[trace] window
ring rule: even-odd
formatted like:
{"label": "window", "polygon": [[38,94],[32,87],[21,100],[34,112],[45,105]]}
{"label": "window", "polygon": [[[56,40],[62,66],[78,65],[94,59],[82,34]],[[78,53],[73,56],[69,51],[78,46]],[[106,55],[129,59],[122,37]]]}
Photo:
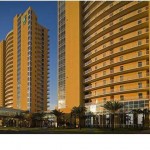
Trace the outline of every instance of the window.
{"label": "window", "polygon": [[103,71],[103,75],[106,75],[106,71]]}
{"label": "window", "polygon": [[96,79],[98,77],[96,73],[95,76]]}
{"label": "window", "polygon": [[124,89],[123,85],[120,86],[120,91],[123,91]]}
{"label": "window", "polygon": [[113,15],[113,13],[112,13],[108,16],[112,17]]}
{"label": "window", "polygon": [[110,69],[110,72],[111,74],[115,72],[114,71],[113,69]]}
{"label": "window", "polygon": [[142,62],[138,62],[138,67],[142,67]]}
{"label": "window", "polygon": [[110,22],[110,26],[114,25],[113,24],[113,22]]}
{"label": "window", "polygon": [[120,47],[120,51],[123,51],[123,47]]}
{"label": "window", "polygon": [[143,93],[138,93],[138,96],[140,99],[143,98]]}
{"label": "window", "polygon": [[123,61],[123,56],[120,56],[120,61]]}
{"label": "window", "polygon": [[123,76],[120,76],[120,81],[123,81]]}
{"label": "window", "polygon": [[138,20],[138,24],[141,24],[143,22],[140,20]]}
{"label": "window", "polygon": [[107,56],[106,55],[106,53],[103,53],[103,57]]}
{"label": "window", "polygon": [[138,41],[138,45],[142,45],[142,41]]}
{"label": "window", "polygon": [[119,9],[119,11],[120,13],[123,9],[123,7]]}
{"label": "window", "polygon": [[146,43],[149,43],[149,39],[146,39]]}
{"label": "window", "polygon": [[113,35],[113,30],[111,33],[110,31],[110,36]]}
{"label": "window", "polygon": [[110,45],[114,44],[113,43],[113,41],[110,41]]}
{"label": "window", "polygon": [[142,56],[142,51],[138,51],[138,56]]}
{"label": "window", "polygon": [[142,76],[142,72],[138,72],[138,77],[141,78]]}
{"label": "window", "polygon": [[103,102],[105,103],[106,102],[106,98],[103,98]]}
{"label": "window", "polygon": [[113,54],[113,50],[110,50],[110,54]]}
{"label": "window", "polygon": [[103,84],[105,85],[106,84],[106,80],[103,80]]}
{"label": "window", "polygon": [[123,37],[122,38],[121,36],[120,41],[123,41]]}
{"label": "window", "polygon": [[119,18],[120,23],[122,20],[123,22],[123,18]]}
{"label": "window", "polygon": [[106,94],[106,89],[103,89],[103,94]]}
{"label": "window", "polygon": [[149,49],[146,49],[146,54],[149,54]]}
{"label": "window", "polygon": [[120,66],[120,71],[123,71],[124,69],[124,67],[122,66]]}
{"label": "window", "polygon": [[123,27],[122,27],[118,30],[123,31]]}
{"label": "window", "polygon": [[138,32],[138,35],[142,34],[142,31],[140,29]]}
{"label": "window", "polygon": [[142,88],[142,83],[140,83],[142,82],[138,83],[138,88]]}
{"label": "window", "polygon": [[120,101],[123,101],[124,100],[124,96],[122,95],[120,95]]}
{"label": "window", "polygon": [[141,13],[143,11],[140,9],[139,8],[138,13]]}
{"label": "window", "polygon": [[106,66],[106,62],[103,62],[103,67]]}

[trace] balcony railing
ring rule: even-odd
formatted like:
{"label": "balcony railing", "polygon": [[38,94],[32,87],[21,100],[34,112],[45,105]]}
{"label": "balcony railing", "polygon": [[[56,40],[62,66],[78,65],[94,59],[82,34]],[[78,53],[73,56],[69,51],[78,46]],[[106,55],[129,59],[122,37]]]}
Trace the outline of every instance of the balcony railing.
{"label": "balcony railing", "polygon": [[137,32],[138,31],[131,32],[123,35],[123,40],[120,40],[120,37],[115,38],[113,43],[107,42],[108,43],[104,43],[102,37],[96,40],[85,47],[84,51],[88,51],[90,49],[94,49],[95,45],[98,45],[96,47],[100,46],[100,49],[105,49],[107,47],[116,47],[113,45],[117,45],[122,43],[122,46],[124,42],[125,44],[125,41],[129,41],[129,38],[132,39],[136,37],[142,36],[143,35],[147,33],[148,35],[148,32],[144,29],[142,29],[142,34],[139,35]]}
{"label": "balcony railing", "polygon": [[[125,69],[122,71],[113,72],[115,73],[113,74],[114,76],[117,75],[126,73],[131,72],[137,71],[138,70],[142,70],[150,67],[148,66],[150,65],[144,65],[146,66],[138,67],[134,67],[126,69]],[[85,83],[89,82],[90,80],[90,82],[94,80],[98,80],[112,76],[112,73],[111,75],[110,73],[105,75],[94,77],[89,77],[85,79]]]}
{"label": "balcony railing", "polygon": [[148,90],[149,90],[149,85],[141,88],[133,88],[131,87],[127,89],[123,89],[119,91],[117,90],[118,91],[110,90],[111,91],[104,93],[106,92],[99,94],[101,93],[98,94],[94,94],[96,95],[92,94],[94,95],[90,94],[85,95],[84,99],[85,98],[86,99],[98,97],[108,96],[112,94],[127,93],[125,92],[130,93],[131,93],[135,91]]}
{"label": "balcony railing", "polygon": [[[102,45],[99,49],[97,48],[91,51],[85,55],[84,59],[85,59],[96,53],[101,52],[102,53],[106,51],[108,49],[112,48],[115,46],[112,47],[112,45],[107,46],[109,47],[103,48]],[[137,42],[137,45],[133,47],[134,46],[131,47],[130,45],[130,48],[125,49],[122,51],[130,50],[128,49],[139,47],[143,45],[148,44],[146,40],[144,41],[146,42],[142,41],[143,43],[140,45],[139,46]],[[139,35],[135,36],[133,38],[139,37]],[[118,43],[113,43],[115,44],[120,43],[122,42],[116,42]],[[120,50],[119,52],[118,52],[112,54],[120,53]],[[112,55],[111,52],[108,56]],[[147,33],[146,31],[145,34]],[[129,44],[129,43],[128,42],[128,44]],[[131,44],[131,43],[130,42],[130,44]],[[134,45],[135,45],[135,44],[134,43]],[[119,46],[118,45],[118,47],[119,47]]]}
{"label": "balcony railing", "polygon": [[[84,36],[87,35],[91,30],[94,29],[96,26],[98,26],[98,25],[101,26],[102,23],[104,23],[103,20],[98,21],[96,24],[93,24],[94,25],[89,28],[85,31]],[[140,14],[136,12],[137,10],[136,11],[132,12],[127,15],[125,15],[123,16],[124,18],[128,19],[128,18],[135,16],[134,12],[137,14]],[[113,20],[114,22],[116,22],[116,23],[120,23],[120,21],[118,20],[118,18],[116,20]],[[110,19],[112,16],[109,15],[107,16],[107,20]],[[116,14],[113,13],[113,16],[120,13],[120,12],[118,12],[116,11]],[[132,6],[137,5],[136,3],[132,3]],[[129,3],[129,7],[131,7],[131,3]],[[101,14],[97,15],[97,18]],[[126,8],[127,10],[128,8]],[[108,21],[111,22],[111,21]],[[124,10],[125,11],[125,10]],[[129,15],[130,14],[130,15]],[[105,20],[106,21],[106,20]],[[108,25],[107,26],[108,26]],[[108,27],[107,27],[108,28]],[[107,29],[106,29],[107,30]]]}
{"label": "balcony railing", "polygon": [[[149,57],[149,55],[147,54],[140,56],[133,56],[133,57],[128,59],[124,59],[119,61],[113,62],[115,61],[111,62],[113,61],[109,62],[110,63],[105,65],[107,66],[104,66],[102,65],[96,68],[94,68],[94,67],[89,69],[85,71],[85,75],[90,74],[88,73],[93,73],[91,72],[98,70],[96,71],[101,70],[105,68],[106,70],[106,68],[110,68],[110,67],[123,64],[129,62],[133,62],[136,60],[134,59],[139,60],[141,59],[139,58]],[[146,62],[146,65],[149,65],[149,62]],[[113,71],[110,73],[115,73]]]}

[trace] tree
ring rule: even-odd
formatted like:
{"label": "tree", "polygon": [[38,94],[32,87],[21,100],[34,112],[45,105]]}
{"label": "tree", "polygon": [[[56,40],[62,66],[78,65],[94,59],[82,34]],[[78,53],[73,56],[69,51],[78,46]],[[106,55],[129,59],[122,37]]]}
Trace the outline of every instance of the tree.
{"label": "tree", "polygon": [[79,120],[79,127],[81,130],[81,123],[85,115],[86,109],[87,108],[83,106],[79,106],[77,107],[73,107],[71,111],[72,116],[75,116],[75,126],[76,124],[76,119],[78,116]]}
{"label": "tree", "polygon": [[33,113],[32,116],[31,114],[32,124],[35,124],[32,126],[36,125],[36,126],[40,125],[42,127],[43,116],[44,118],[45,114],[42,112],[36,112],[38,113]]}
{"label": "tree", "polygon": [[112,130],[114,130],[115,124],[115,119],[114,121],[115,115],[115,114],[119,109],[123,108],[123,104],[116,101],[107,101],[104,105],[103,107],[111,113],[112,126]]}
{"label": "tree", "polygon": [[59,110],[56,109],[52,111],[52,115],[53,113],[56,117],[57,123],[57,128],[58,128],[61,118],[64,114],[64,113]]}
{"label": "tree", "polygon": [[144,110],[140,109],[134,109],[130,112],[132,112],[134,116],[134,123],[137,128],[137,126],[138,122],[137,124],[138,120],[138,114],[142,114],[142,126],[144,129],[146,123],[148,127],[149,121],[149,113],[150,111],[147,109],[142,109]]}

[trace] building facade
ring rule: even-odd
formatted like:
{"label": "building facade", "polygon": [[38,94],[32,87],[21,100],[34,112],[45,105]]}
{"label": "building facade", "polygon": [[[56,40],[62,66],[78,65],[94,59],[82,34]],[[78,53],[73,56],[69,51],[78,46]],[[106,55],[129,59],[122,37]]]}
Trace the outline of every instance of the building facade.
{"label": "building facade", "polygon": [[[65,97],[66,105],[70,105],[68,101],[72,101],[75,106],[77,101],[84,104],[90,112],[102,114],[106,113],[102,106],[107,101],[118,101],[124,104],[123,112],[128,112],[133,109],[144,108],[149,108],[150,105],[149,100],[149,93],[150,89],[149,82],[149,71],[150,67],[149,60],[150,55],[149,54],[149,26],[150,2],[140,2],[136,1],[132,2],[121,2],[117,1],[107,2],[106,1],[96,2],[84,1],[86,2],[65,2],[64,7],[66,17],[64,20],[66,34],[64,34],[65,40],[65,53],[71,53],[67,58],[67,54],[65,54],[65,67],[72,73],[68,75],[65,69],[65,76],[64,80],[66,84],[65,93]],[[81,68],[78,69],[80,76],[80,80],[78,80],[74,64]],[[81,83],[80,88],[73,88],[75,82],[76,85],[79,81]],[[70,5],[75,7],[77,12],[73,12],[73,9],[66,9]],[[71,14],[71,19],[67,18],[67,14]],[[67,89],[67,81],[70,80],[69,84]],[[77,99],[77,90],[80,98]],[[79,63],[74,59],[79,58]],[[78,26],[79,30],[73,26]],[[66,46],[73,44],[72,47]],[[80,48],[77,50],[78,43]],[[59,55],[61,51],[59,47]],[[67,44],[67,37],[69,42]],[[73,92],[67,92],[68,90]],[[74,101],[74,96],[76,101]]]}
{"label": "building facade", "polygon": [[4,107],[8,108],[12,108],[24,110],[29,110],[30,112],[47,111],[48,87],[49,65],[49,44],[48,29],[40,25],[37,20],[37,17],[33,10],[29,7],[23,14],[16,15],[13,20],[13,30],[8,33],[5,40],[6,40],[5,58],[3,60],[5,66],[4,69],[4,83],[5,81],[4,90]]}
{"label": "building facade", "polygon": [[81,36],[81,24],[80,13],[81,7],[80,2],[58,2],[58,109],[62,109],[65,112],[70,112],[71,108],[75,106],[79,106],[82,101],[81,102],[82,93],[81,95],[82,82],[81,77],[82,79],[81,71],[82,67],[81,66],[81,46],[80,42]]}
{"label": "building facade", "polygon": [[5,66],[4,67],[5,63],[4,65],[3,61],[5,57],[5,52],[6,42],[5,41],[1,41],[0,44],[0,106],[1,108],[4,104],[4,68]]}

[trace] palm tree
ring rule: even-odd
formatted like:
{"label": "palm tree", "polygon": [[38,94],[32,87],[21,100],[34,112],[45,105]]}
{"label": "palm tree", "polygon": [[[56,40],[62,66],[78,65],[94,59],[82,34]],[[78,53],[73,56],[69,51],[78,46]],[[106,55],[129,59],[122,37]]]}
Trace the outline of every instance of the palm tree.
{"label": "palm tree", "polygon": [[77,112],[78,106],[77,108],[76,106],[72,108],[71,113],[71,118],[74,117],[75,122],[74,123],[75,128],[76,126],[76,122],[77,116]]}
{"label": "palm tree", "polygon": [[23,124],[23,120],[25,119],[24,113],[22,112],[18,113],[13,117],[16,118],[19,120],[19,126],[20,128]]}
{"label": "palm tree", "polygon": [[56,117],[57,123],[57,129],[61,118],[64,114],[64,113],[59,110],[56,109],[52,111],[52,115],[53,113]]}
{"label": "palm tree", "polygon": [[133,113],[134,126],[135,127],[137,127],[138,123],[138,116],[139,110],[138,109],[134,109],[132,110],[131,111],[132,115]]}
{"label": "palm tree", "polygon": [[[138,114],[142,114],[143,118],[142,116],[142,128],[146,127],[145,126],[146,120],[147,122],[147,119],[149,123],[149,121],[148,117],[149,118],[148,116],[150,112],[148,109],[142,109],[144,110],[140,109],[135,109],[133,110],[132,111],[133,115],[134,113],[134,122],[136,123],[134,123],[137,127]],[[147,123],[147,124],[148,124],[148,123]]]}
{"label": "palm tree", "polygon": [[83,106],[79,106],[77,107],[73,107],[71,111],[71,113],[74,117],[75,115],[75,126],[76,124],[76,119],[78,116],[79,120],[79,127],[81,130],[81,123],[85,115],[86,109],[87,108]]}
{"label": "palm tree", "polygon": [[42,112],[36,112],[38,113],[33,113],[31,117],[32,119],[32,123],[36,124],[36,126],[40,124],[41,128],[42,126],[43,117],[46,115]]}
{"label": "palm tree", "polygon": [[119,109],[123,108],[123,104],[116,101],[107,101],[104,105],[103,107],[111,113],[112,126],[112,130],[114,130],[115,124],[114,117],[115,119],[115,114]]}

